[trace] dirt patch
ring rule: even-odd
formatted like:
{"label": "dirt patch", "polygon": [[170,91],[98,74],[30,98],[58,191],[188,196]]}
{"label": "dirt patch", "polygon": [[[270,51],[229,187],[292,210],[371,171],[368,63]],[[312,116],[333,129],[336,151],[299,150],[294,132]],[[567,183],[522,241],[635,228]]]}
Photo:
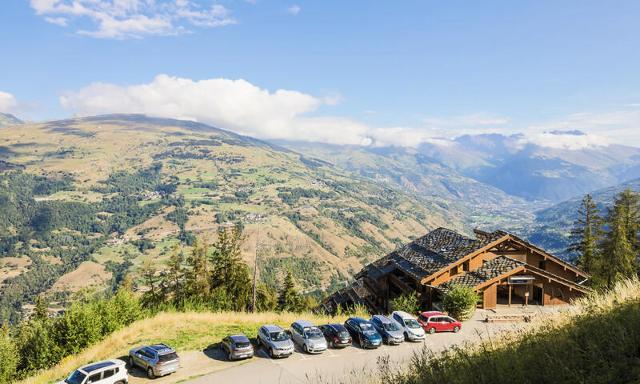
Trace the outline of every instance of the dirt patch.
{"label": "dirt patch", "polygon": [[90,261],[88,262],[84,262],[75,270],[60,277],[56,282],[51,289],[52,292],[60,291],[77,292],[86,288],[94,288],[103,287],[108,280],[111,279],[111,273],[106,270],[104,266]]}
{"label": "dirt patch", "polygon": [[0,259],[0,283],[4,282],[7,279],[18,276],[27,271],[32,262],[29,258],[25,257],[5,257]]}

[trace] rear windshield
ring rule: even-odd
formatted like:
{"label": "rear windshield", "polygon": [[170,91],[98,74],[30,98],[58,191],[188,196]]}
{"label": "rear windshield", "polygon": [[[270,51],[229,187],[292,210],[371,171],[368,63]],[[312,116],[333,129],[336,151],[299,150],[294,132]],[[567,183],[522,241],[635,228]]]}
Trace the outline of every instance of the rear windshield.
{"label": "rear windshield", "polygon": [[245,348],[250,346],[251,345],[250,342],[236,342],[236,346],[239,348]]}
{"label": "rear windshield", "polygon": [[341,338],[348,338],[350,336],[348,332],[346,331],[341,331],[343,332],[339,332],[338,335]]}
{"label": "rear windshield", "polygon": [[159,362],[166,362],[178,359],[178,355],[174,352],[166,354],[160,355],[159,356]]}

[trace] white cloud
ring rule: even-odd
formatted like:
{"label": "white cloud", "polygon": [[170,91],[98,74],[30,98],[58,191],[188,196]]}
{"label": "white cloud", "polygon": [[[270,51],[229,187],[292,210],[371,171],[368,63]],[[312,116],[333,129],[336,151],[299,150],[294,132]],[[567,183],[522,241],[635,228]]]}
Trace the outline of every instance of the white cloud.
{"label": "white cloud", "polygon": [[138,38],[154,35],[173,35],[186,32],[192,27],[212,28],[224,26],[236,23],[229,10],[222,5],[214,3],[204,6],[195,0],[31,0],[31,5],[38,15],[43,16],[47,22],[61,26],[66,26],[70,24],[70,20],[81,19],[88,19],[95,25],[95,29],[78,29],[77,33],[88,36],[99,38],[113,38],[117,39],[132,38]]}
{"label": "white cloud", "polygon": [[259,138],[303,140],[345,144],[366,144],[371,140],[367,135],[370,129],[365,125],[347,118],[327,116],[323,117],[307,116],[322,105],[332,105],[334,98],[317,97],[296,91],[280,89],[272,92],[258,87],[244,80],[210,79],[195,81],[190,79],[160,75],[150,83],[123,87],[111,84],[95,83],[74,92],[67,93],[61,97],[61,105],[79,115],[91,115],[109,113],[137,113],[198,121]]}
{"label": "white cloud", "polygon": [[579,146],[588,147],[600,145],[607,145],[613,143],[640,146],[640,109],[621,109],[621,110],[602,112],[586,112],[574,113],[562,118],[528,126],[524,131],[529,133],[530,137],[537,133],[539,138],[546,138],[538,135],[555,131],[572,131],[577,130],[588,133],[584,136],[568,135],[554,135],[546,137],[547,146],[551,146],[554,141],[559,145],[563,142],[573,142],[570,146]]}
{"label": "white cloud", "polygon": [[15,97],[11,94],[6,92],[0,91],[0,112],[6,113],[10,113],[16,110],[18,106],[18,102]]}
{"label": "white cloud", "polygon": [[293,5],[287,8],[287,13],[291,14],[292,15],[296,15],[300,13],[301,9],[302,8],[298,5]]}
{"label": "white cloud", "polygon": [[338,95],[316,96],[293,90],[280,89],[273,91],[261,88],[245,80],[233,80],[221,78],[197,80],[158,74],[150,83],[125,86],[102,83],[94,83],[76,91],[67,93],[60,98],[62,106],[79,115],[92,115],[110,113],[136,113],[197,121],[258,138],[313,141],[337,144],[415,147],[425,142],[440,145],[453,145],[453,139],[463,134],[495,133],[508,134],[522,133],[513,142],[520,148],[529,143],[552,148],[574,150],[617,143],[640,146],[640,109],[625,110],[603,113],[576,113],[560,119],[539,124],[519,127],[506,117],[479,113],[445,117],[430,117],[417,127],[395,126],[377,127],[343,116],[320,115],[320,106],[323,113],[343,99]]}

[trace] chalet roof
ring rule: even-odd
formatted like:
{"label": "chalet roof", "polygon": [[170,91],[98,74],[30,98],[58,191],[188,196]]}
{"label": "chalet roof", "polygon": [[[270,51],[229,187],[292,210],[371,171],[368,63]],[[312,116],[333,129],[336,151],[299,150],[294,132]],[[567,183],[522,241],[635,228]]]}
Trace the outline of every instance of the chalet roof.
{"label": "chalet roof", "polygon": [[[397,266],[404,271],[419,279],[423,278],[432,274],[452,263],[506,235],[506,233],[501,231],[486,233],[476,239],[469,238],[454,231],[444,228],[438,228],[394,251],[373,264],[380,272],[390,266]],[[369,269],[366,273],[372,272]]]}
{"label": "chalet roof", "polygon": [[525,263],[519,261],[505,256],[499,256],[486,262],[483,266],[477,269],[454,277],[440,286],[445,289],[455,285],[461,285],[473,288],[485,282],[507,273],[521,266],[525,265]]}

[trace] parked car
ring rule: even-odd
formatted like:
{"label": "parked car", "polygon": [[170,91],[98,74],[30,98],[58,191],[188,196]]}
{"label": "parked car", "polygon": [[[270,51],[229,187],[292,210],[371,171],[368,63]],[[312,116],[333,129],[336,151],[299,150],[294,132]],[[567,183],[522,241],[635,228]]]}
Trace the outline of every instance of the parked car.
{"label": "parked car", "polygon": [[421,341],[425,340],[426,335],[424,330],[416,319],[416,318],[406,312],[402,311],[394,311],[390,317],[397,322],[402,328],[406,340],[411,341]]}
{"label": "parked car", "polygon": [[275,325],[264,325],[258,330],[257,340],[259,345],[264,346],[268,352],[271,358],[283,357],[287,357],[293,354],[294,350],[294,345],[289,334],[279,327]]}
{"label": "parked car", "polygon": [[441,312],[435,311],[428,311],[420,314],[418,320],[424,330],[429,333],[432,334],[436,332],[445,332],[450,331],[456,333],[460,330],[462,326],[461,322]]}
{"label": "parked car", "polygon": [[120,360],[109,360],[90,364],[79,368],[73,372],[63,381],[59,382],[59,384],[89,384],[93,383],[106,384],[128,384],[128,374],[125,366],[125,362]]}
{"label": "parked car", "polygon": [[180,363],[179,357],[174,349],[164,344],[154,344],[156,345],[145,346],[132,349],[129,353],[129,363],[130,367],[138,367],[146,371],[148,378],[152,379],[158,377],[165,376],[170,374],[176,372],[179,367]]}
{"label": "parked car", "polygon": [[352,345],[352,339],[347,329],[341,324],[326,324],[319,327],[323,333],[325,338],[329,344],[333,348],[344,348],[348,346]]}
{"label": "parked car", "polygon": [[391,345],[398,345],[404,341],[404,333],[402,328],[396,321],[389,318],[383,315],[375,315],[371,318],[371,322],[381,336],[384,343]]}
{"label": "parked car", "polygon": [[321,330],[310,322],[305,320],[299,320],[291,324],[291,334],[293,342],[299,346],[306,353],[323,353],[327,348],[327,342]]}
{"label": "parked car", "polygon": [[372,323],[365,319],[358,317],[348,318],[344,325],[354,340],[358,340],[359,345],[363,348],[378,348],[382,342],[382,338],[375,328]]}
{"label": "parked car", "polygon": [[254,350],[252,345],[250,341],[247,336],[241,334],[239,335],[233,335],[225,337],[221,342],[221,346],[222,350],[226,352],[227,356],[230,361],[242,359],[250,358],[254,356]]}

